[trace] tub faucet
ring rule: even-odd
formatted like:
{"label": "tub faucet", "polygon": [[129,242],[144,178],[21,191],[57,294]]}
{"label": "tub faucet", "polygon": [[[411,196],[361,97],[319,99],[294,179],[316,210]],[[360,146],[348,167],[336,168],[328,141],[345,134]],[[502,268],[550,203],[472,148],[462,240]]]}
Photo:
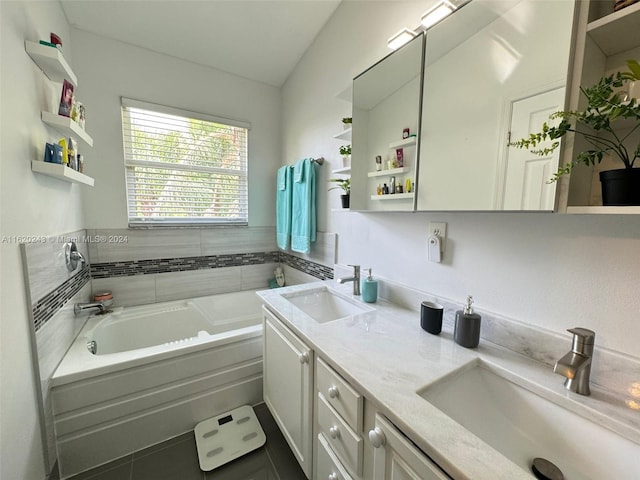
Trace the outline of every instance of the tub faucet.
{"label": "tub faucet", "polygon": [[558,360],[554,367],[554,372],[566,377],[564,384],[566,389],[582,395],[590,395],[589,381],[594,345],[595,332],[588,329],[576,327],[568,330],[573,336],[571,351]]}
{"label": "tub faucet", "polygon": [[87,310],[94,309],[98,309],[100,313],[105,312],[105,305],[101,302],[92,302],[88,303],[76,303],[74,306],[74,315],[78,315]]}
{"label": "tub faucet", "polygon": [[353,267],[353,276],[349,277],[338,278],[337,281],[338,283],[343,284],[349,282],[353,282],[353,295],[360,296],[360,265],[348,265]]}

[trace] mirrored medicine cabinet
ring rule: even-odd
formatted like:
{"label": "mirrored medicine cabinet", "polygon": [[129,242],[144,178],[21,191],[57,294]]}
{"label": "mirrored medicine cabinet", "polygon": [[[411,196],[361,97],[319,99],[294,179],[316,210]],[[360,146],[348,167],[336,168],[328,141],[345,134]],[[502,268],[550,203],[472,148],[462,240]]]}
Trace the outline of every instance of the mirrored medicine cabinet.
{"label": "mirrored medicine cabinet", "polygon": [[[445,19],[355,78],[353,84],[353,125],[351,210],[367,211],[554,211],[557,185],[546,183],[558,168],[559,152],[545,159],[508,146],[509,139],[521,138],[538,129],[551,113],[565,108],[565,96],[571,55],[575,1],[540,2],[535,0],[472,0]],[[389,185],[393,176],[403,193],[379,193],[378,186]],[[397,149],[402,149],[402,166],[398,166]],[[403,139],[404,128],[417,135]],[[376,164],[376,155],[381,157],[381,165]]]}

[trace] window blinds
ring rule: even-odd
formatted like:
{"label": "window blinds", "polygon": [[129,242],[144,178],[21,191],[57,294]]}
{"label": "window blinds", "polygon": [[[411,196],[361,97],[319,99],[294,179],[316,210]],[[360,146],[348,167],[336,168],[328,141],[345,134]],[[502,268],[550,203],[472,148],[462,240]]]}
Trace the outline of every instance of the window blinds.
{"label": "window blinds", "polygon": [[130,226],[152,225],[171,226],[181,226],[211,224],[248,224],[248,208],[247,149],[249,125],[243,123],[122,98],[122,119],[128,214]]}

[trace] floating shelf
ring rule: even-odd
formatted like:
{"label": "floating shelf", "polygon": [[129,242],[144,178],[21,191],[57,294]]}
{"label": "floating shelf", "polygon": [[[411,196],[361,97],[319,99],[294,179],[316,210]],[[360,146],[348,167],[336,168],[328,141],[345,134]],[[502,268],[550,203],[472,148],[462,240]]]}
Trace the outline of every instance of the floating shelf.
{"label": "floating shelf", "polygon": [[406,173],[408,173],[411,169],[407,167],[399,167],[401,168],[397,168],[377,171],[369,172],[367,173],[368,177],[376,177],[392,175],[396,175]]}
{"label": "floating shelf", "polygon": [[596,43],[604,53],[605,55],[609,56],[629,50],[640,44],[640,2],[631,5],[587,24],[587,33]]}
{"label": "floating shelf", "polygon": [[414,197],[414,193],[403,193],[401,194],[397,194],[375,195],[371,195],[371,200],[394,200],[413,199]]}
{"label": "floating shelf", "polygon": [[337,139],[346,140],[350,141],[352,137],[352,127],[348,127],[350,128],[344,130],[344,131],[337,134],[333,135],[333,138]]}
{"label": "floating shelf", "polygon": [[351,167],[345,167],[341,168],[332,170],[332,173],[335,174],[350,174],[351,172]]}
{"label": "floating shelf", "polygon": [[32,171],[38,173],[60,179],[68,182],[88,185],[90,186],[94,186],[94,179],[86,175],[61,164],[50,163],[42,161],[32,160],[31,163]]}
{"label": "floating shelf", "polygon": [[389,149],[401,148],[402,147],[406,146],[415,145],[416,141],[416,137],[414,135],[413,137],[409,137],[396,142],[393,142],[389,144]]}
{"label": "floating shelf", "polygon": [[566,212],[568,214],[640,214],[640,206],[568,206]]}
{"label": "floating shelf", "polygon": [[65,78],[75,86],[79,85],[76,76],[65,59],[61,51],[57,48],[26,40],[25,43],[25,50],[32,59],[51,81],[62,82]]}
{"label": "floating shelf", "polygon": [[42,121],[67,136],[71,135],[78,137],[91,148],[93,145],[93,139],[74,121],[71,118],[59,115],[44,111],[42,111],[41,114]]}

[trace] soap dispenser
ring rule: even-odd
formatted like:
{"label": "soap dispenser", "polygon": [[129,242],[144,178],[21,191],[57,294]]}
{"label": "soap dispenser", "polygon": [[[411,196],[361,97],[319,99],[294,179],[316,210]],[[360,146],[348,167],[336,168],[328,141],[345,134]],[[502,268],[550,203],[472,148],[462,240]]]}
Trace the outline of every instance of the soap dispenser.
{"label": "soap dispenser", "polygon": [[468,348],[473,348],[477,347],[479,343],[481,322],[481,316],[478,314],[473,312],[472,304],[473,300],[472,296],[467,296],[467,300],[463,310],[456,311],[454,331],[454,341],[461,346]]}
{"label": "soap dispenser", "polygon": [[361,280],[361,295],[364,302],[370,303],[374,303],[377,301],[378,285],[378,281],[372,278],[372,270],[373,269],[369,268],[367,277]]}

